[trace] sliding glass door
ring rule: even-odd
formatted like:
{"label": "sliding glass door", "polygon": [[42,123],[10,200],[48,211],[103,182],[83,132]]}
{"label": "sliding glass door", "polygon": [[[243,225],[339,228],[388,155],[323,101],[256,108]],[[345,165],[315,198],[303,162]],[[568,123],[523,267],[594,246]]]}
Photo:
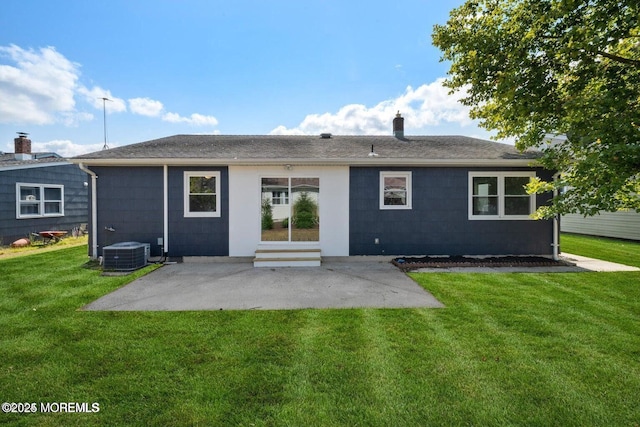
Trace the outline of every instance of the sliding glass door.
{"label": "sliding glass door", "polygon": [[318,242],[320,222],[319,211],[319,178],[295,177],[271,177],[261,179],[261,240],[265,242]]}

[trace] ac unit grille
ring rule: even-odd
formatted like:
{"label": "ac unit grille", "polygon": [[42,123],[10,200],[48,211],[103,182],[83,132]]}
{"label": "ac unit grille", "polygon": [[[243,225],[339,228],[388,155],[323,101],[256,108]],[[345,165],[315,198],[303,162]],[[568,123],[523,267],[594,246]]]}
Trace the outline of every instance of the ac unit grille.
{"label": "ac unit grille", "polygon": [[124,242],[108,246],[103,248],[103,266],[104,270],[117,271],[132,271],[143,267],[146,265],[149,253],[149,244],[134,242]]}

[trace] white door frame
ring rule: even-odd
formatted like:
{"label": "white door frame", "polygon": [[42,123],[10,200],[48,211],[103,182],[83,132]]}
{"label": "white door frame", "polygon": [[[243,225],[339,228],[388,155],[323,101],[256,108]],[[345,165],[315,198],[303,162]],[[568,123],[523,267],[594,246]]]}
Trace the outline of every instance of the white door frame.
{"label": "white door frame", "polygon": [[[310,177],[319,178],[322,191],[319,206],[319,216],[322,222],[320,229],[320,245],[323,256],[349,256],[349,166],[292,166],[288,168],[282,164],[281,166],[229,166],[229,256],[253,256],[261,240],[260,214],[261,192],[261,177]],[[308,243],[310,242],[290,242],[293,244]]]}

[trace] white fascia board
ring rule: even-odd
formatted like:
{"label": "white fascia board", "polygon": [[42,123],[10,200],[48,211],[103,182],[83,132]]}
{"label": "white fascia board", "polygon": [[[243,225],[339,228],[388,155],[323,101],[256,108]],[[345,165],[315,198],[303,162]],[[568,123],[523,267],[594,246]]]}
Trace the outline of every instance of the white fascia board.
{"label": "white fascia board", "polygon": [[378,158],[355,158],[333,159],[288,159],[284,158],[278,159],[221,159],[199,158],[151,158],[107,159],[72,159],[72,163],[83,163],[89,166],[203,166],[267,166],[271,165],[314,166],[418,166],[443,167],[541,167],[537,159],[430,159],[408,158]]}

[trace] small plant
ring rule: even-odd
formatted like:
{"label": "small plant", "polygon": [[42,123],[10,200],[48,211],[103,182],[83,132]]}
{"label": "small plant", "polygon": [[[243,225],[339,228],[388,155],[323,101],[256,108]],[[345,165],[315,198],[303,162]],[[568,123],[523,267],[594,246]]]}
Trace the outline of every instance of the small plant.
{"label": "small plant", "polygon": [[284,228],[288,228],[289,222],[289,218],[284,218],[286,219],[283,219],[281,223],[283,229]]}
{"label": "small plant", "polygon": [[272,207],[269,199],[263,199],[261,208],[262,212],[261,219],[261,224],[262,230],[271,230],[273,227],[273,218]]}

